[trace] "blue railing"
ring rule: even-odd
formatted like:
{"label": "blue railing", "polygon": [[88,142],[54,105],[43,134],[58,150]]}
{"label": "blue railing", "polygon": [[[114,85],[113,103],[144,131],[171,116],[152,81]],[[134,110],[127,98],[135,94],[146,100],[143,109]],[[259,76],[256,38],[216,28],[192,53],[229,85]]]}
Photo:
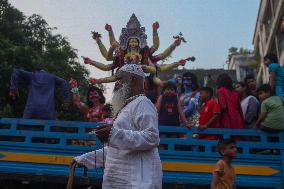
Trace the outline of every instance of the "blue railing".
{"label": "blue railing", "polygon": [[[257,130],[208,129],[205,131],[199,131],[195,129],[190,130],[186,128],[160,126],[160,135],[170,137],[168,138],[161,137],[160,148],[160,154],[163,165],[164,175],[163,179],[164,183],[197,184],[203,185],[210,184],[211,178],[211,172],[220,156],[216,151],[216,140],[203,140],[195,138],[196,134],[218,135],[218,137],[226,138],[233,137],[238,140],[237,144],[240,152],[237,158],[233,162],[237,175],[237,186],[271,187],[280,188],[284,182],[284,133],[267,133]],[[87,134],[91,129],[96,127],[97,123],[81,122],[57,121],[29,120],[20,119],[1,118],[0,121],[0,175],[11,175],[17,179],[16,174],[27,177],[34,178],[41,180],[66,182],[69,171],[68,165],[72,157],[97,149],[101,148],[102,145],[95,135]],[[88,174],[90,181],[95,183],[102,178],[103,170],[100,169],[95,171],[89,171]],[[76,169],[75,174],[78,182],[84,180],[83,169]],[[53,177],[58,179],[51,179]]]}

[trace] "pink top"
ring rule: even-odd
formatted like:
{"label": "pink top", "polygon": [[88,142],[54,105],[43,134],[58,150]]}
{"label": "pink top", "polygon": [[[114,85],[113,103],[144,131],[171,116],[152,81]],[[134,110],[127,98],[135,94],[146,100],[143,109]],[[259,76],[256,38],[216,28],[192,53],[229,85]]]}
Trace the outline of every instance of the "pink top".
{"label": "pink top", "polygon": [[244,121],[241,108],[239,95],[233,89],[232,91],[224,87],[220,87],[217,91],[217,95],[219,103],[221,107],[221,127],[225,128],[240,129],[244,128]]}

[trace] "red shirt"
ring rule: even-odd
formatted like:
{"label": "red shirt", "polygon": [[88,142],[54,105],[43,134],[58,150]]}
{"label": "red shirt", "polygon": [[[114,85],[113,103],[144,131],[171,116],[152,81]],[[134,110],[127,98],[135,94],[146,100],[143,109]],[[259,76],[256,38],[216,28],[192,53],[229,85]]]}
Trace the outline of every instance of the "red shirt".
{"label": "red shirt", "polygon": [[[202,107],[201,111],[200,112],[199,125],[203,125],[207,124],[210,119],[216,114],[220,114],[221,110],[220,111],[220,106],[216,100],[212,99],[206,101]],[[219,137],[215,135],[207,135],[201,134],[200,133],[199,138],[206,139],[218,139]],[[217,120],[208,127],[213,128],[220,128],[220,124],[219,120]]]}

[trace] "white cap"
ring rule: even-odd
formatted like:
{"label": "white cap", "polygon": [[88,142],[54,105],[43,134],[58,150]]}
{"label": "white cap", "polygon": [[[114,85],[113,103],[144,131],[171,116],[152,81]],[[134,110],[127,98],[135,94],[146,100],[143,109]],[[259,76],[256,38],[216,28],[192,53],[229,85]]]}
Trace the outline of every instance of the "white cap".
{"label": "white cap", "polygon": [[126,72],[137,75],[143,78],[145,77],[144,73],[140,65],[132,64],[126,64],[122,66],[119,70],[119,72],[121,71]]}

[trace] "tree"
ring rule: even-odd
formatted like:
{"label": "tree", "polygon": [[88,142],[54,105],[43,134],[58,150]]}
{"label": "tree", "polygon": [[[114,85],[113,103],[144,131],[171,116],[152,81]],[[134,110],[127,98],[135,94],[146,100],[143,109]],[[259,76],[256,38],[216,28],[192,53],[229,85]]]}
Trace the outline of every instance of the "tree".
{"label": "tree", "polygon": [[[0,116],[21,117],[24,107],[27,94],[27,87],[21,87],[20,91],[20,97],[14,103],[8,96],[10,84],[10,78],[13,68],[22,68],[31,71],[39,67],[52,73],[68,80],[72,77],[77,80],[80,85],[81,92],[85,94],[88,87],[87,77],[89,73],[77,60],[77,51],[71,47],[70,44],[66,38],[60,35],[55,35],[53,34],[56,28],[51,28],[45,20],[40,16],[35,14],[29,17],[25,17],[24,14],[15,8],[6,0],[0,0],[0,73]],[[82,119],[82,116],[71,110],[67,113],[63,113],[61,106],[63,99],[60,90],[56,90],[56,108],[60,119]],[[27,84],[21,81],[20,85],[23,86]],[[82,95],[82,99],[86,96]]]}
{"label": "tree", "polygon": [[233,55],[240,55],[247,56],[248,54],[252,54],[253,52],[254,51],[244,48],[242,48],[242,47],[238,49],[237,47],[231,47],[230,49],[229,47],[228,54],[228,61],[229,63]]}

